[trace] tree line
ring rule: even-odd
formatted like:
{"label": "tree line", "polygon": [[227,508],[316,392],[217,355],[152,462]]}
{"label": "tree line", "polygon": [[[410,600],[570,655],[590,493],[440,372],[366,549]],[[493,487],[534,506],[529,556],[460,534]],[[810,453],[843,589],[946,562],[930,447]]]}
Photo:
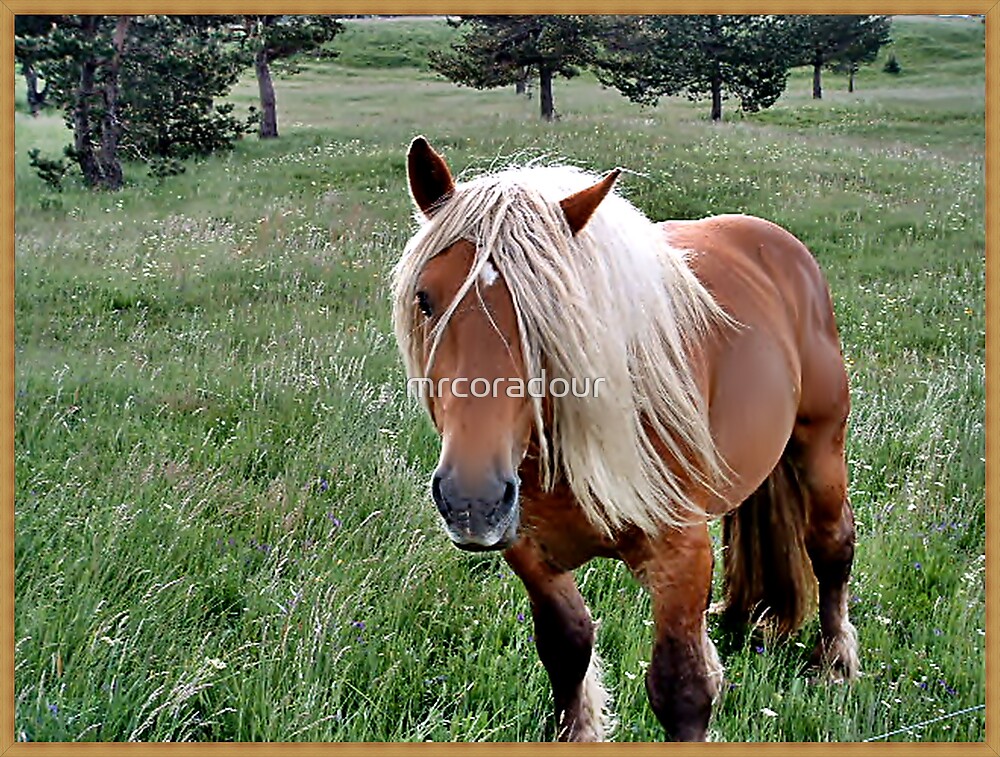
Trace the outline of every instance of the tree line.
{"label": "tree line", "polygon": [[[331,58],[337,54],[330,44],[343,29],[336,17],[325,15],[16,15],[15,20],[15,56],[23,75],[32,114],[47,104],[61,109],[74,138],[57,160],[32,151],[30,161],[44,180],[56,187],[75,164],[88,187],[114,190],[123,186],[122,160],[145,162],[152,174],[162,176],[184,171],[184,160],[231,147],[243,134],[256,131],[262,139],[278,137],[278,123],[272,69],[294,74],[303,58]],[[541,117],[551,121],[556,115],[552,83],[557,77],[572,78],[587,69],[633,102],[652,104],[667,95],[711,100],[711,120],[720,120],[725,99],[734,97],[742,110],[751,112],[771,106],[783,93],[790,69],[809,65],[813,71],[813,97],[822,98],[822,71],[832,69],[847,73],[851,90],[858,67],[874,60],[881,46],[890,43],[890,17],[867,15],[672,15],[645,16],[545,15],[465,15],[447,19],[463,33],[449,49],[430,52],[430,67],[455,83],[482,89],[511,85],[524,94],[537,81]],[[260,107],[240,119],[230,103],[219,102],[251,67],[257,80]]]}
{"label": "tree line", "polygon": [[789,70],[805,65],[813,68],[813,98],[822,98],[822,73],[826,68],[848,73],[850,91],[854,90],[854,76],[862,64],[873,62],[880,48],[890,42],[890,17],[869,15],[740,15],[572,16],[514,16],[488,15],[460,16],[449,21],[467,31],[449,50],[431,53],[431,67],[454,82],[481,89],[514,84],[523,92],[529,79],[537,79],[541,117],[550,121],[555,115],[552,81],[555,76],[573,77],[583,69],[591,69],[603,84],[613,87],[634,102],[653,104],[664,96],[685,95],[694,100],[710,97],[712,121],[721,120],[723,101],[730,96],[738,100],[742,110],[751,112],[771,106],[783,93]]}

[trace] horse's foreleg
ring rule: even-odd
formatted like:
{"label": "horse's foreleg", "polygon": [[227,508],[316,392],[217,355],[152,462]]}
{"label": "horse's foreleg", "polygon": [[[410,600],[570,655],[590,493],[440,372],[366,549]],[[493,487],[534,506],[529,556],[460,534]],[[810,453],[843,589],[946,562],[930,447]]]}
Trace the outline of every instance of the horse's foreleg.
{"label": "horse's foreleg", "polygon": [[847,479],[844,455],[844,424],[836,423],[829,428],[814,428],[799,453],[799,462],[804,485],[808,493],[808,527],[806,535],[806,547],[818,582],[821,637],[814,654],[816,661],[836,679],[851,679],[859,673],[857,634],[849,619],[848,606],[848,582],[853,562],[855,542],[854,518],[847,496]]}
{"label": "horse's foreleg", "polygon": [[713,560],[707,525],[702,523],[679,529],[673,529],[655,541],[649,541],[632,553],[623,555],[636,575],[647,587],[651,594],[655,626],[655,638],[651,662],[647,671],[646,686],[650,704],[665,730],[668,739],[683,741],[704,741],[706,737],[713,703],[721,688],[722,668],[713,645],[707,634],[705,614],[710,596]]}
{"label": "horse's foreleg", "polygon": [[572,572],[558,570],[547,564],[531,541],[523,537],[516,545],[505,553],[506,560],[525,584],[530,600],[534,624],[535,643],[552,685],[555,707],[557,734],[559,741],[601,741],[605,734],[605,709],[607,697],[601,683],[598,660],[593,650],[596,632],[596,626],[578,589]]}

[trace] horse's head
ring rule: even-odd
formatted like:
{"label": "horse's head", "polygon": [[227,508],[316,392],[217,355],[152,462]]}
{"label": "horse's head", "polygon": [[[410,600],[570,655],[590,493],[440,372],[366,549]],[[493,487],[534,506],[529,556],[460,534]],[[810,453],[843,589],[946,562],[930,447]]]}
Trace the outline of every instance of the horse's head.
{"label": "horse's head", "polygon": [[[519,523],[519,482],[517,470],[528,449],[539,406],[533,402],[516,305],[506,281],[485,253],[466,239],[449,239],[408,279],[404,290],[396,292],[395,308],[406,311],[406,317],[396,320],[411,327],[403,337],[410,345],[411,372],[421,376],[425,403],[442,441],[440,460],[431,480],[431,494],[455,546],[474,551],[506,548],[515,541]],[[456,187],[444,159],[420,136],[413,141],[407,154],[410,191],[419,211],[430,219],[444,210]],[[586,222],[618,177],[617,171],[596,185],[563,199],[559,205],[567,223],[566,234],[575,234]]]}

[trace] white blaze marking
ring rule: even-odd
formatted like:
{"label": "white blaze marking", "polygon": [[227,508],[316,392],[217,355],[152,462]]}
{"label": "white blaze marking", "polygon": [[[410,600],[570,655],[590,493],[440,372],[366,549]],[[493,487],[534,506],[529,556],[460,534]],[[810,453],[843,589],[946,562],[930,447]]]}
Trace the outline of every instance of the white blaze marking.
{"label": "white blaze marking", "polygon": [[480,276],[485,286],[489,287],[495,283],[499,275],[496,269],[490,261],[487,261],[481,271]]}

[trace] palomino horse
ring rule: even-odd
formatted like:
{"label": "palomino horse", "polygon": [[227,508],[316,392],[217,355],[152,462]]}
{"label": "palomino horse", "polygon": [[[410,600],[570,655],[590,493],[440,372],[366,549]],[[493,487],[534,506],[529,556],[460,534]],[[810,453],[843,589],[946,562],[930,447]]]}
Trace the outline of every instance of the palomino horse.
{"label": "palomino horse", "polygon": [[456,184],[443,158],[418,136],[407,153],[410,190],[423,222],[394,270],[394,326],[409,376],[422,382],[422,400],[442,439],[440,462],[431,480],[431,493],[452,543],[465,550],[501,550],[530,596],[537,648],[553,689],[559,739],[598,740],[604,736],[606,699],[594,650],[595,626],[571,572],[597,555],[622,559],[651,594],[656,636],[645,682],[650,703],[670,739],[704,740],[723,671],[705,628],[713,565],[708,521],[723,517],[727,620],[765,622],[786,635],[800,626],[818,593],[821,628],[815,659],[832,676],[850,679],[858,670],[856,633],[848,618],[847,587],[856,537],[847,492],[844,444],[849,405],[848,385],[828,287],[807,247],[779,226],[742,214],[655,224],[612,190],[620,171],[599,178],[568,166],[515,168]]}

